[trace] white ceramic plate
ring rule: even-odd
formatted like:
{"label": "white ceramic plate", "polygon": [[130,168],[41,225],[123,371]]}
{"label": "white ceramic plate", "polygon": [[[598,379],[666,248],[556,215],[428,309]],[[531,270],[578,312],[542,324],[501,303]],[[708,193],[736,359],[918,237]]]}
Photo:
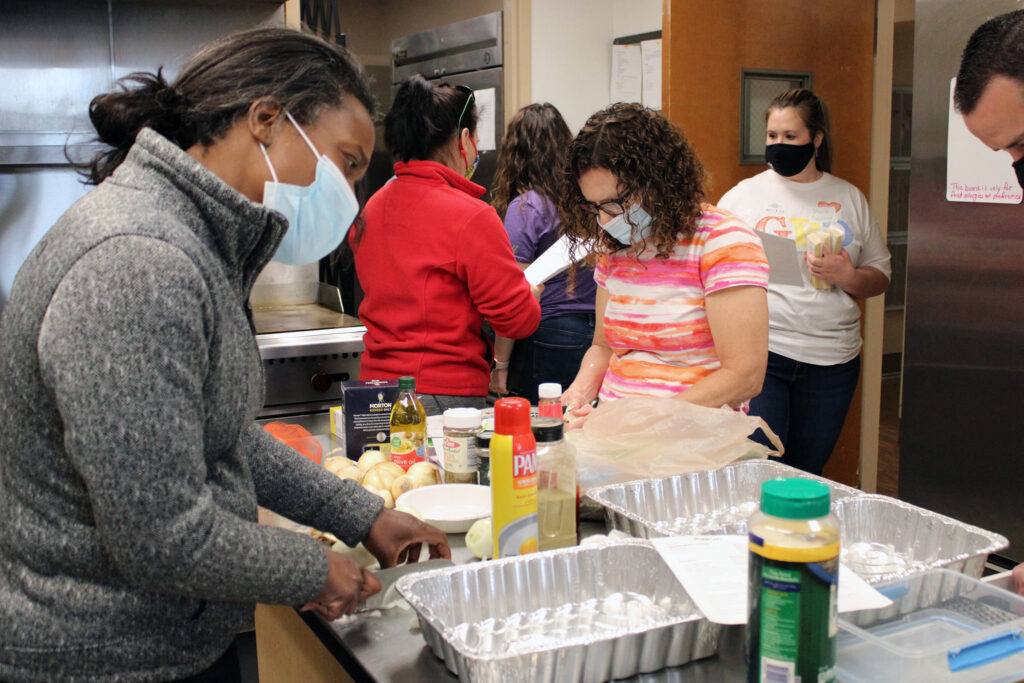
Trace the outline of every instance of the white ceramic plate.
{"label": "white ceramic plate", "polygon": [[432,524],[446,533],[465,533],[475,521],[491,516],[491,498],[490,487],[472,484],[440,484],[414,489],[400,496],[396,504],[410,506],[418,510],[426,522]]}

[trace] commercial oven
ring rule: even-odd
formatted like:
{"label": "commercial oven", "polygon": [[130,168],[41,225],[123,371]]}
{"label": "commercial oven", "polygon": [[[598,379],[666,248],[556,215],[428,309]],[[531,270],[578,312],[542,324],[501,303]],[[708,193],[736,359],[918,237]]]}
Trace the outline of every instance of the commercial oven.
{"label": "commercial oven", "polygon": [[[504,130],[504,113],[503,24],[501,11],[488,14],[392,40],[391,45],[391,64],[392,100],[399,86],[410,76],[418,73],[433,82],[470,87],[477,95],[477,102],[483,128],[477,129],[481,139],[481,155],[479,165],[472,179],[489,190],[495,173],[497,154]],[[486,195],[482,198],[487,202],[490,196]]]}

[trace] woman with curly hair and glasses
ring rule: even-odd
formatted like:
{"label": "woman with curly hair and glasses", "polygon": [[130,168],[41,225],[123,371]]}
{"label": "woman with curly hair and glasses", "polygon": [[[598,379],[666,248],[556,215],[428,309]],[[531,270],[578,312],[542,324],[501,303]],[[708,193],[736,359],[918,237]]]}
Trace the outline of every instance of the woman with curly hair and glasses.
{"label": "woman with curly hair and glasses", "polygon": [[681,132],[661,115],[638,104],[615,104],[591,116],[571,145],[560,200],[565,230],[575,250],[587,242],[598,246],[589,258],[595,262],[597,328],[574,383],[564,393],[563,402],[577,419],[590,413],[590,401],[640,396],[675,397],[704,406],[742,408],[760,389],[767,361],[768,315],[766,296],[768,265],[760,240],[740,219],[705,202],[705,171]]}
{"label": "woman with curly hair and glasses", "polygon": [[[517,261],[525,268],[560,238],[560,222],[556,208],[557,185],[573,135],[556,107],[548,103],[533,103],[519,110],[509,122],[498,159],[492,194],[492,204],[504,221]],[[498,393],[511,393],[537,403],[539,382],[556,382],[564,387],[570,384],[585,352],[589,348],[595,326],[595,287],[592,268],[586,268],[572,288],[568,287],[567,273],[549,279],[540,300],[541,321],[536,333],[512,346],[512,340],[500,337],[495,342],[496,366],[492,376],[492,388]]]}
{"label": "woman with curly hair and glasses", "polygon": [[492,207],[480,199],[486,189],[470,181],[478,161],[477,134],[478,112],[473,91],[463,86],[435,85],[416,74],[401,85],[385,121],[385,143],[395,159],[395,178],[370,198],[365,209],[365,225],[353,231],[351,242],[359,281],[366,293],[358,314],[367,329],[360,379],[382,379],[413,375],[428,415],[441,414],[447,407],[485,407],[493,356],[489,338],[481,330],[485,318],[497,334],[517,339],[531,335],[540,320],[539,287],[532,289],[517,265],[501,220]]}

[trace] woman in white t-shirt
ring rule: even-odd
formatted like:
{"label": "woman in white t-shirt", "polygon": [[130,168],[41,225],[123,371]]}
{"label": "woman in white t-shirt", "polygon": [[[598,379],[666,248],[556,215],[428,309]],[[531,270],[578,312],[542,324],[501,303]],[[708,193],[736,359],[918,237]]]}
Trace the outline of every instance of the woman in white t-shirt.
{"label": "woman in white t-shirt", "polygon": [[[832,151],[828,113],[823,101],[808,89],[793,89],[775,98],[766,112],[766,156],[771,168],[734,186],[717,204],[734,213],[756,229],[796,241],[797,249],[804,253],[802,286],[769,284],[768,296],[770,319],[768,368],[761,393],[751,401],[750,413],[762,416],[785,444],[783,462],[820,475],[837,441],[859,377],[861,341],[859,327],[860,311],[856,299],[881,295],[889,284],[891,258],[864,196],[855,186],[830,174]],[[834,227],[842,230],[842,246],[835,253],[826,245],[820,259],[808,250],[808,236]]]}

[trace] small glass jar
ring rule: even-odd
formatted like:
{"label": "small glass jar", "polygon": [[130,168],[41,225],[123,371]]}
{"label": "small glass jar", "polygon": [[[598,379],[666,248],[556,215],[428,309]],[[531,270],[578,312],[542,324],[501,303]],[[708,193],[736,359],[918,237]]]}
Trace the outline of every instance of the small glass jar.
{"label": "small glass jar", "polygon": [[478,458],[475,439],[481,428],[481,410],[474,408],[454,408],[444,411],[443,418],[444,483],[478,483]]}
{"label": "small glass jar", "polygon": [[478,459],[478,484],[483,485],[490,486],[490,442],[493,435],[492,431],[479,432],[475,437],[475,441]]}

